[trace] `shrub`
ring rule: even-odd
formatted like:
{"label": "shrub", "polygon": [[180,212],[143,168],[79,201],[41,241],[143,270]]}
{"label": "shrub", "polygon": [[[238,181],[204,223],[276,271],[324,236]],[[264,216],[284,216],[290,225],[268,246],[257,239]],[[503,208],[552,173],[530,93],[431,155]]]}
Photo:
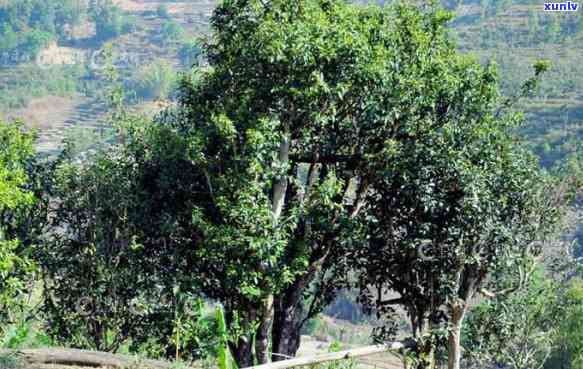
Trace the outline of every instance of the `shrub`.
{"label": "shrub", "polygon": [[159,38],[159,42],[163,45],[167,45],[173,42],[179,41],[184,34],[184,29],[176,22],[171,20],[167,20],[162,25]]}
{"label": "shrub", "polygon": [[0,321],[8,316],[15,303],[18,296],[24,289],[24,282],[26,275],[32,271],[32,265],[21,239],[17,238],[19,225],[19,210],[31,206],[34,202],[34,195],[26,189],[29,179],[27,169],[33,154],[33,134],[22,132],[22,124],[18,122],[9,124],[0,122]]}
{"label": "shrub", "polygon": [[177,77],[172,68],[166,61],[157,61],[139,70],[134,77],[133,84],[133,89],[138,97],[149,99],[167,99],[176,84]]}
{"label": "shrub", "polygon": [[192,219],[192,204],[180,195],[192,191],[193,176],[188,164],[164,150],[169,157],[159,158],[155,155],[162,146],[180,152],[184,148],[170,131],[140,118],[123,116],[117,122],[122,128],[125,145],[113,146],[95,153],[89,161],[79,163],[69,155],[69,147],[55,169],[53,185],[50,190],[57,206],[51,215],[53,231],[38,252],[38,261],[43,264],[44,310],[49,336],[58,343],[81,348],[115,351],[125,345],[132,352],[145,350],[152,354],[171,357],[196,358],[213,348],[204,345],[212,342],[212,326],[197,294],[197,276],[180,274],[179,269],[192,263],[186,250],[191,250],[194,237],[185,226]]}
{"label": "shrub", "polygon": [[128,31],[129,27],[124,27],[124,18],[120,8],[113,4],[112,0],[103,0],[105,1],[92,2],[89,9],[89,15],[94,22],[96,27],[96,33],[95,37],[97,40],[104,41],[119,36],[124,30]]}

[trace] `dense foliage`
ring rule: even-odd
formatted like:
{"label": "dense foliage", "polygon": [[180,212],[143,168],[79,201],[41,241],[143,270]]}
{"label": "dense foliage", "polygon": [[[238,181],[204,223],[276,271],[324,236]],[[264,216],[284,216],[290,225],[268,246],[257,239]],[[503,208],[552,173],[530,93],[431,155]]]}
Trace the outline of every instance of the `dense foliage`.
{"label": "dense foliage", "polygon": [[83,10],[78,1],[74,0],[57,0],[53,1],[33,0],[10,0],[0,5],[0,53],[20,52],[24,58],[34,58],[38,52],[52,40],[65,39],[69,36],[70,27],[76,25],[81,19]]}
{"label": "dense foliage", "polygon": [[118,36],[124,33],[130,32],[133,26],[130,19],[126,18],[119,7],[114,4],[112,0],[90,0],[87,12],[95,24],[96,29],[95,38],[100,41],[104,41]]}
{"label": "dense foliage", "polygon": [[[448,357],[450,369],[460,368],[462,331],[469,364],[526,368],[544,364],[547,357],[576,365],[581,364],[581,291],[577,281],[558,293],[535,264],[571,192],[538,167],[536,160],[518,141],[516,131],[524,128],[522,115],[513,112],[518,98],[531,96],[548,64],[536,63],[534,77],[522,74],[506,84],[495,65],[458,53],[447,24],[453,16],[437,7],[386,2],[384,7],[361,7],[339,0],[225,0],[211,18],[213,33],[204,45],[183,40],[183,31],[164,5],[155,11],[163,20],[159,46],[182,45],[179,55],[188,66],[203,54],[210,67],[194,69],[182,77],[175,104],[152,119],[132,115],[123,110],[123,85],[110,87],[118,136],[104,148],[77,157],[79,150],[67,145],[62,156],[44,166],[31,160],[31,137],[12,125],[3,126],[8,155],[0,163],[11,170],[0,174],[0,209],[3,213],[0,271],[5,306],[25,285],[29,252],[39,266],[42,298],[39,315],[44,329],[56,344],[110,351],[144,352],[151,356],[197,359],[216,354],[221,368],[252,365],[297,354],[303,329],[339,295],[346,300],[346,287],[360,287],[360,301],[380,318],[394,318],[394,303],[405,309],[416,347],[412,351],[416,368],[435,368],[437,359]],[[137,70],[126,87],[142,98],[167,99],[176,80],[169,63],[156,61]],[[121,10],[110,1],[90,1],[88,12],[97,29],[97,40],[118,36],[126,29]],[[44,82],[48,89],[72,91],[71,79],[87,74],[83,68],[57,68]],[[482,1],[480,19],[484,22],[512,7],[512,1]],[[582,172],[575,151],[560,174]],[[381,321],[378,339],[394,338],[393,322]],[[558,313],[569,317],[570,325],[555,320]],[[477,298],[488,298],[473,311],[469,309]],[[17,87],[37,86],[24,77]],[[452,0],[446,5],[454,10],[464,3]],[[215,313],[206,305],[219,303]]]}
{"label": "dense foliage", "polygon": [[[500,97],[497,91],[496,75],[492,66],[483,67],[470,59],[449,55],[447,64],[426,64],[423,60],[432,60],[432,50],[420,42],[415,47],[417,59],[410,59],[407,65],[423,76],[425,69],[433,78],[417,85],[417,91],[409,86],[407,93],[418,97],[418,104],[398,117],[399,125],[405,129],[403,138],[388,142],[384,157],[378,163],[378,174],[370,181],[373,188],[365,207],[367,225],[362,238],[367,242],[359,254],[363,276],[361,280],[365,301],[384,310],[391,305],[400,304],[406,309],[414,332],[425,351],[428,368],[433,366],[433,347],[442,337],[434,331],[445,328],[442,323],[448,323],[448,346],[449,368],[458,368],[460,357],[460,330],[471,301],[488,282],[490,275],[500,267],[514,268],[527,275],[529,259],[541,251],[537,243],[545,240],[558,216],[555,212],[559,207],[549,203],[545,195],[549,188],[534,159],[516,144],[512,131],[521,118],[504,110],[510,100]],[[401,296],[391,301],[382,298],[392,290]],[[537,82],[535,77],[525,83],[525,89]],[[538,65],[535,74],[539,75],[546,66]],[[402,103],[410,101],[406,96]]]}
{"label": "dense foliage", "polygon": [[49,333],[59,341],[79,347],[90,347],[108,351],[115,350],[130,337],[135,348],[159,339],[169,354],[173,352],[172,333],[180,299],[198,285],[196,275],[182,279],[182,273],[192,269],[188,254],[181,253],[181,248],[193,243],[193,238],[189,226],[193,204],[184,196],[195,191],[190,165],[180,157],[181,142],[165,129],[146,125],[138,118],[126,123],[139,130],[126,132],[127,145],[92,158],[91,165],[79,165],[71,159],[64,158],[57,166],[53,176],[52,195],[60,200],[51,220],[51,228],[56,231],[46,242],[38,258],[48,278],[44,286]]}
{"label": "dense foliage", "polygon": [[559,296],[561,288],[555,281],[546,278],[543,271],[539,269],[528,283],[522,288],[511,294],[506,294],[484,301],[469,313],[467,329],[464,338],[464,347],[469,351],[468,360],[475,368],[485,368],[497,365],[514,369],[533,368],[542,368],[547,360],[556,349],[560,323],[565,313],[565,307]]}
{"label": "dense foliage", "polygon": [[34,201],[34,194],[26,189],[28,183],[27,166],[33,154],[32,144],[34,135],[22,132],[22,123],[8,123],[0,122],[0,322],[7,318],[15,298],[25,287],[24,282],[27,273],[31,271],[30,252],[22,245],[21,240],[17,238],[18,234],[18,211],[24,207],[31,206]]}

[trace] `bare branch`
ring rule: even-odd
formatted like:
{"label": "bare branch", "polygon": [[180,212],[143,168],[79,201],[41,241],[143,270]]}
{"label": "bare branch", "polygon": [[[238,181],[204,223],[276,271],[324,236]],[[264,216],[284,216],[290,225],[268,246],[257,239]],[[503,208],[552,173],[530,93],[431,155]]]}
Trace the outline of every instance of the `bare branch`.
{"label": "bare branch", "polygon": [[328,164],[339,163],[356,163],[361,159],[359,155],[324,155],[318,156],[316,160],[314,160],[314,156],[307,156],[295,154],[290,154],[290,160],[301,163],[324,163]]}
{"label": "bare branch", "polygon": [[363,206],[364,206],[365,202],[366,194],[368,190],[369,186],[368,179],[365,177],[360,180],[360,182],[359,187],[356,194],[356,198],[353,204],[353,207],[350,216],[352,218],[356,217]]}
{"label": "bare branch", "polygon": [[378,304],[384,306],[397,305],[405,303],[405,300],[401,297],[397,298],[395,298],[388,300],[383,301],[379,301]]}
{"label": "bare branch", "polygon": [[[288,184],[286,175],[282,175],[282,176],[276,179],[273,186],[273,193],[272,210],[275,222],[279,219],[285,202],[285,195],[287,188]],[[289,157],[290,142],[288,138],[284,137],[281,142],[278,155],[278,160],[281,165],[287,165]]]}
{"label": "bare branch", "polygon": [[509,288],[498,291],[492,292],[482,287],[479,291],[483,296],[490,298],[495,298],[501,296],[503,296],[516,291],[519,287],[518,286],[514,286],[514,287]]}

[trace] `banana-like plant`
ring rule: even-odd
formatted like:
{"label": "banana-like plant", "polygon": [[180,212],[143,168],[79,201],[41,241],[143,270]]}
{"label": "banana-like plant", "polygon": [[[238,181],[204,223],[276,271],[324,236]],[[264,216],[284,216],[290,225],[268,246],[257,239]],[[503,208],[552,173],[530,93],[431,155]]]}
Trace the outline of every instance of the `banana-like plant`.
{"label": "banana-like plant", "polygon": [[218,331],[219,341],[218,353],[217,357],[218,365],[219,369],[238,369],[236,364],[233,359],[228,345],[229,340],[229,336],[227,330],[227,326],[224,311],[222,305],[218,305],[216,309],[216,318]]}

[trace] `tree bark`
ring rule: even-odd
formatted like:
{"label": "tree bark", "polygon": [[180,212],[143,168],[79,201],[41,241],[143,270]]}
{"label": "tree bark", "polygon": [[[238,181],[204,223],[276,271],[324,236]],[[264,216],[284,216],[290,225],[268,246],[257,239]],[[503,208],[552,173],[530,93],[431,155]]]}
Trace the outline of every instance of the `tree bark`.
{"label": "tree bark", "polygon": [[312,281],[314,275],[308,274],[299,278],[283,292],[275,302],[274,306],[275,312],[273,329],[272,334],[272,361],[280,361],[295,356],[300,345],[302,324],[305,313],[305,303],[303,300],[303,293],[305,286]]}
{"label": "tree bark", "polygon": [[[275,223],[277,223],[285,204],[285,196],[288,184],[287,175],[285,175],[275,179],[273,186],[273,190],[272,211]],[[287,165],[289,161],[289,157],[290,143],[289,138],[285,137],[281,140],[278,156],[278,158],[280,165]]]}
{"label": "tree bark", "polygon": [[233,356],[238,368],[242,368],[249,367],[254,365],[252,351],[252,341],[250,337],[246,336],[240,338],[236,345],[232,345],[231,349]]}
{"label": "tree bark", "polygon": [[[303,311],[303,306],[298,306],[285,298],[282,300],[278,301],[275,311],[275,316],[272,334],[272,361],[281,361],[295,356],[300,346],[300,339],[301,321],[299,316],[299,310]],[[300,301],[298,304],[302,304]]]}
{"label": "tree bark", "polygon": [[269,362],[270,360],[269,350],[270,336],[274,318],[274,308],[273,304],[274,302],[273,295],[269,294],[265,299],[263,303],[261,318],[261,321],[256,334],[256,342],[255,344],[256,358],[259,364],[264,364]]}
{"label": "tree bark", "polygon": [[[256,358],[259,364],[264,364],[270,362],[269,347],[271,338],[271,333],[274,320],[274,295],[271,293],[263,300],[259,317],[259,324],[255,336],[255,352]],[[275,178],[272,187],[272,206],[271,210],[273,216],[274,228],[276,228],[285,205],[286,195],[288,188],[288,179],[286,173]],[[287,166],[289,162],[290,140],[285,132],[278,151],[278,159],[279,165]]]}
{"label": "tree bark", "polygon": [[304,323],[315,313],[312,311],[308,311],[304,297],[304,293],[307,287],[313,282],[321,268],[323,262],[326,260],[327,254],[322,255],[313,253],[310,260],[310,264],[307,271],[302,275],[297,277],[295,281],[282,293],[276,299],[274,306],[275,312],[275,316],[272,334],[273,361],[278,361],[295,356],[299,348],[301,336],[301,330]]}
{"label": "tree bark", "polygon": [[461,359],[461,329],[465,313],[465,306],[461,304],[455,304],[452,309],[452,315],[451,328],[449,333],[448,344],[448,369],[460,369]]}

